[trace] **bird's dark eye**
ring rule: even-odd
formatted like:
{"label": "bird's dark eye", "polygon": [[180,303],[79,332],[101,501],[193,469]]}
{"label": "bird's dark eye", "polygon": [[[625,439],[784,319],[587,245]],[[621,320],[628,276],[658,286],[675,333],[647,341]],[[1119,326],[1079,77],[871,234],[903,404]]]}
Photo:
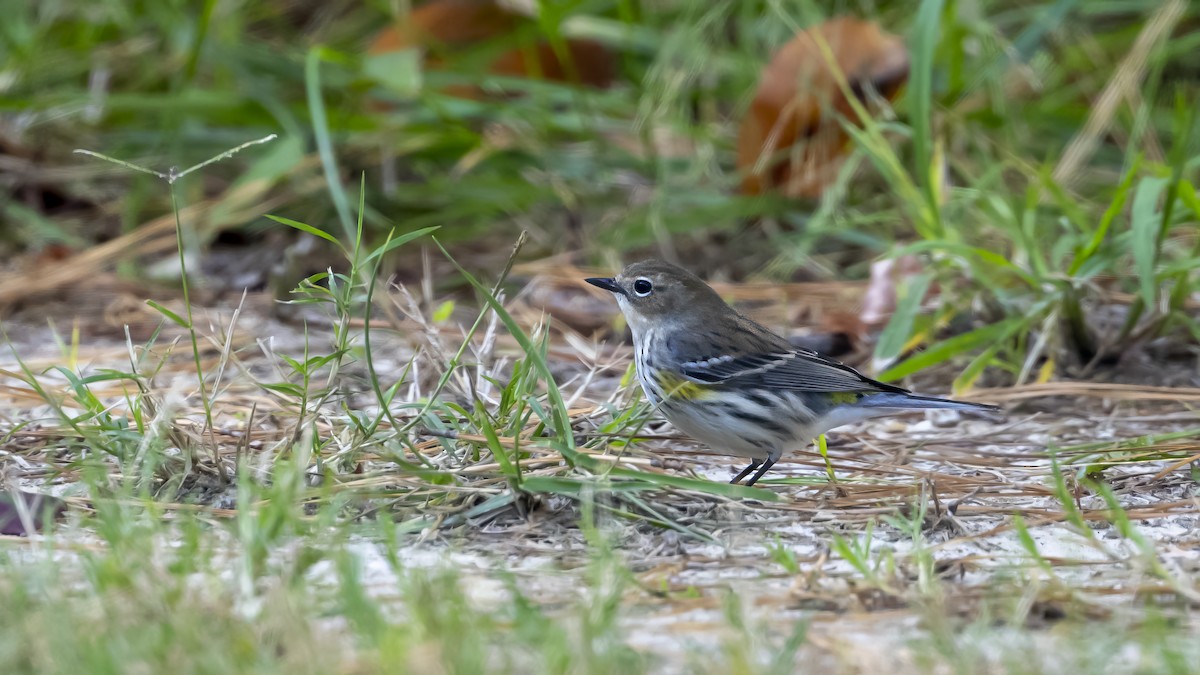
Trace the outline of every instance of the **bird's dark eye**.
{"label": "bird's dark eye", "polygon": [[634,293],[639,297],[645,297],[651,294],[653,287],[652,283],[647,278],[639,278],[634,282],[633,287]]}

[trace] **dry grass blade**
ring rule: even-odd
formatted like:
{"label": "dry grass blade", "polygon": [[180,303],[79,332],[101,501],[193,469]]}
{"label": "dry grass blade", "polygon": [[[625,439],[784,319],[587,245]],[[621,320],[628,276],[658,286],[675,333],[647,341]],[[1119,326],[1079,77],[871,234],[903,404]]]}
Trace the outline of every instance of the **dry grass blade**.
{"label": "dry grass blade", "polygon": [[1117,107],[1122,100],[1137,100],[1135,92],[1141,88],[1148,59],[1153,49],[1162,43],[1175,27],[1187,9],[1188,3],[1184,0],[1165,0],[1142,29],[1134,45],[1125,57],[1100,95],[1091,107],[1091,112],[1086,123],[1067,147],[1053,173],[1054,180],[1063,185],[1070,185],[1081,166],[1086,163],[1098,147],[1101,138],[1113,122]]}

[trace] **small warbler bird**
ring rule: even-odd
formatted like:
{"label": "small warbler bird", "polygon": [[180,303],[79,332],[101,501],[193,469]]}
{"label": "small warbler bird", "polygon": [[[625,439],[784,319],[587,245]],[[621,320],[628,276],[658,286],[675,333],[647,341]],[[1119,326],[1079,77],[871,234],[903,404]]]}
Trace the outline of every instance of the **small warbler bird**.
{"label": "small warbler bird", "polygon": [[780,336],[734,310],[705,282],[680,267],[656,259],[630,264],[616,278],[590,278],[585,281],[613,293],[632,331],[637,376],[647,397],[675,427],[699,441],[752,461],[731,482],[736,483],[753,473],[746,485],[754,485],[780,458],[784,451],[805,446],[821,434],[845,424],[914,409],[948,409],[994,416],[998,407],[917,395],[905,389],[868,378],[850,367],[806,349],[798,349]]}

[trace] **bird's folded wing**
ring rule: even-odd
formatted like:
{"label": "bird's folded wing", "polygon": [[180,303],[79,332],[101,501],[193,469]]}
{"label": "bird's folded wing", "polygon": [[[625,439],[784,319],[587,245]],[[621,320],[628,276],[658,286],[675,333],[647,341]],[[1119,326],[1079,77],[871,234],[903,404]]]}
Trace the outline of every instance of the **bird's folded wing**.
{"label": "bird's folded wing", "polygon": [[885,392],[907,393],[907,390],[870,379],[850,367],[807,350],[785,352],[725,355],[680,364],[681,373],[693,381],[706,384],[752,384],[764,387],[806,391],[835,392]]}

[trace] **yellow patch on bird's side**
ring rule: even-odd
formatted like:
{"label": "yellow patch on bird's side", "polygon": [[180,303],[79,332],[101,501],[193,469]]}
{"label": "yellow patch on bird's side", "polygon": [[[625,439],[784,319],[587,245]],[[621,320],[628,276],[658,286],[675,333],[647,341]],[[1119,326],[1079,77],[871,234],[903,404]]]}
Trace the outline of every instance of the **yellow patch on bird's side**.
{"label": "yellow patch on bird's side", "polygon": [[667,398],[673,398],[685,400],[702,400],[712,397],[714,392],[702,385],[665,372],[659,372],[656,376],[657,382],[665,393]]}
{"label": "yellow patch on bird's side", "polygon": [[838,405],[845,404],[853,404],[859,399],[859,395],[854,392],[834,392],[829,394],[830,398],[833,403]]}

